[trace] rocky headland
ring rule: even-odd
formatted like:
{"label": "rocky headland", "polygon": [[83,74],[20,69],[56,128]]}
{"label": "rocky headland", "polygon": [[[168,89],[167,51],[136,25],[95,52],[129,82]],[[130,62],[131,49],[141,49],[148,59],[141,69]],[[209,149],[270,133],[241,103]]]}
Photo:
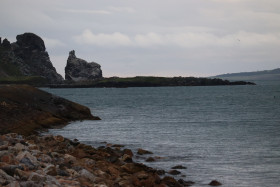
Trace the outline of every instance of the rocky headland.
{"label": "rocky headland", "polygon": [[36,88],[26,85],[0,85],[0,134],[12,132],[18,133],[22,135],[28,135],[33,134],[42,129],[61,125],[65,125],[70,121],[87,119],[91,120],[100,118],[92,116],[89,108],[78,104],[57,96],[51,94]]}
{"label": "rocky headland", "polygon": [[82,59],[76,57],[75,52],[74,50],[73,50],[69,52],[69,56],[67,60],[67,64],[65,68],[65,79],[68,81],[75,82],[79,82],[92,81],[97,80],[103,78],[102,76],[102,72],[101,67],[98,63],[94,62],[88,62]]}
{"label": "rocky headland", "polygon": [[0,83],[25,83],[25,82],[37,84],[58,84],[62,83],[64,79],[56,71],[51,62],[43,40],[38,36],[32,33],[26,33],[16,36],[17,42],[11,43],[5,38],[2,43],[0,39]]}

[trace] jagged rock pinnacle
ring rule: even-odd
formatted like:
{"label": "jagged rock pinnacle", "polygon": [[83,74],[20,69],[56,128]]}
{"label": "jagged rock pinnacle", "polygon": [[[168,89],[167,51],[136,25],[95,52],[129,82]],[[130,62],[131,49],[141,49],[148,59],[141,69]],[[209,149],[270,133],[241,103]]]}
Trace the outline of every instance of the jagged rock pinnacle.
{"label": "jagged rock pinnacle", "polygon": [[82,59],[76,57],[75,52],[74,50],[73,50],[69,52],[69,56],[67,62],[67,64],[65,68],[65,79],[68,80],[77,82],[82,81],[90,81],[102,78],[102,72],[101,67],[98,63],[92,62],[90,62],[90,63]]}

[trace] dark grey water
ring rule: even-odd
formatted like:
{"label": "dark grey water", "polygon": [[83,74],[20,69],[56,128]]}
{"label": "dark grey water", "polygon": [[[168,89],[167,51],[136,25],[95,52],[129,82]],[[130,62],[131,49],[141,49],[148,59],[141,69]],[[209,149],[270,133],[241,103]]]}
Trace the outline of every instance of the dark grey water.
{"label": "dark grey water", "polygon": [[[182,171],[185,180],[192,180],[196,182],[195,186],[206,186],[212,179],[217,179],[226,186],[279,186],[280,182],[280,84],[271,85],[245,86],[184,87],[138,88],[128,88],[124,89],[110,88],[64,89],[44,89],[50,92],[90,107],[93,114],[101,117],[102,121],[92,121],[74,122],[62,129],[54,129],[49,132],[56,134],[60,134],[70,138],[76,138],[84,142],[95,146],[104,145],[99,142],[105,141],[111,143],[123,144],[134,150],[141,148],[153,151],[155,156],[160,156],[165,158],[152,163],[145,163],[153,167],[169,170],[173,166],[181,164],[188,168]],[[146,158],[138,158],[139,163]]]}

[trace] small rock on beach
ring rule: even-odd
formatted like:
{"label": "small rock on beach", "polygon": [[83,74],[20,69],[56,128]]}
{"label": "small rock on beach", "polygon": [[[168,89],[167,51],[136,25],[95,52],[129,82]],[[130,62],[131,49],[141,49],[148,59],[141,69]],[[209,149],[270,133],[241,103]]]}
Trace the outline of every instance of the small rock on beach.
{"label": "small rock on beach", "polygon": [[208,184],[211,186],[221,186],[222,185],[219,181],[215,180],[213,180]]}
{"label": "small rock on beach", "polygon": [[141,155],[148,154],[154,154],[152,152],[142,149],[138,149],[137,154]]}

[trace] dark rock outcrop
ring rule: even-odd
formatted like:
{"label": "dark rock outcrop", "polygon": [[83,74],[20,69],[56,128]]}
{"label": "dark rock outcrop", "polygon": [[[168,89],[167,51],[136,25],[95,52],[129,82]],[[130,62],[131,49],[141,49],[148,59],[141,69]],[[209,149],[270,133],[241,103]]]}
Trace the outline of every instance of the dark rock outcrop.
{"label": "dark rock outcrop", "polygon": [[91,115],[90,109],[86,107],[62,98],[43,91],[28,85],[2,85],[0,88],[0,134],[13,132],[25,135],[31,134],[38,130],[43,128],[47,128],[53,126],[64,125],[71,121],[77,120],[90,119],[88,120],[100,119]]}
{"label": "dark rock outcrop", "polygon": [[6,38],[0,44],[0,67],[1,71],[0,74],[0,78],[11,78],[11,80],[15,80],[19,81],[18,83],[23,80],[37,77],[43,79],[44,83],[53,84],[60,84],[63,80],[62,76],[58,74],[53,66],[45,47],[44,41],[38,36],[32,33],[24,33],[16,37],[17,41],[11,44]]}
{"label": "dark rock outcrop", "polygon": [[2,47],[7,49],[11,49],[11,45],[9,41],[5,38],[3,41],[3,43],[1,45]]}
{"label": "dark rock outcrop", "polygon": [[61,83],[63,80],[62,76],[57,73],[55,68],[53,66],[45,47],[44,41],[38,36],[32,33],[25,33],[21,35],[16,36],[17,40],[16,42],[12,44],[13,51],[16,57],[19,58],[16,63],[18,64],[23,75],[31,76],[41,76],[45,77],[48,81],[50,83]]}
{"label": "dark rock outcrop", "polygon": [[148,154],[154,154],[152,152],[139,148],[137,152],[137,154],[141,155]]}
{"label": "dark rock outcrop", "polygon": [[211,181],[208,185],[213,186],[221,186],[222,185],[219,181],[215,180]]}
{"label": "dark rock outcrop", "polygon": [[71,81],[77,82],[86,81],[91,81],[102,78],[102,73],[101,66],[98,64],[94,62],[92,62],[88,63],[88,62],[82,59],[76,57],[75,52],[74,50],[73,50],[69,52],[69,56],[67,62],[67,64],[65,68],[65,79]]}
{"label": "dark rock outcrop", "polygon": [[187,168],[181,165],[178,165],[171,168],[172,169],[187,169]]}

